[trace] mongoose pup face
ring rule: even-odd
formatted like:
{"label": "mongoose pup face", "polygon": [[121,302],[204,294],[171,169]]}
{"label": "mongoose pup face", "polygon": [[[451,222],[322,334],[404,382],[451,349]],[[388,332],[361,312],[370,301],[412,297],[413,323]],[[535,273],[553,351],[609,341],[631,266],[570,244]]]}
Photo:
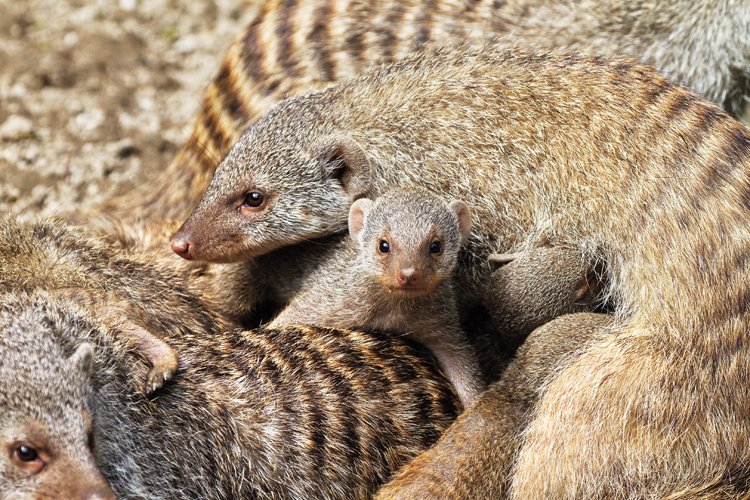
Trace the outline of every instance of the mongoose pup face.
{"label": "mongoose pup face", "polygon": [[[96,465],[93,454],[93,436],[92,417],[87,403],[90,399],[89,371],[92,363],[92,347],[82,343],[72,355],[66,356],[45,334],[32,327],[34,318],[9,318],[4,314],[0,321],[5,324],[3,330],[13,332],[0,338],[0,349],[4,353],[0,368],[0,493],[3,498],[43,498],[106,499],[115,497]],[[38,352],[56,350],[60,356],[39,357]]]}
{"label": "mongoose pup face", "polygon": [[429,293],[441,282],[451,276],[456,266],[460,247],[467,241],[471,227],[471,219],[469,207],[460,200],[445,204],[422,190],[404,191],[396,190],[387,193],[376,200],[360,199],[352,205],[349,216],[349,229],[351,237],[359,243],[360,249],[358,272],[368,272],[391,292],[410,297],[415,297]]}
{"label": "mongoose pup face", "polygon": [[370,169],[368,161],[361,149],[348,137],[328,136],[313,141],[302,139],[285,127],[272,126],[287,119],[297,122],[293,108],[291,116],[283,104],[244,139],[251,147],[235,148],[231,159],[217,171],[204,198],[173,238],[172,249],[183,258],[227,263],[245,260],[281,247],[345,230],[348,210],[354,200],[370,188]]}

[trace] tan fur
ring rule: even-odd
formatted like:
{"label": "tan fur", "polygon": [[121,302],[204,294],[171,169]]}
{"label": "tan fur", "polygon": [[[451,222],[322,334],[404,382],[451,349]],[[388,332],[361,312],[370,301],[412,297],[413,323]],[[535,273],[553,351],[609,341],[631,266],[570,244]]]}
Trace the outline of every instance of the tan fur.
{"label": "tan fur", "polygon": [[[745,295],[750,287],[745,275],[749,202],[750,132],[716,106],[697,97],[650,69],[629,62],[516,49],[448,52],[404,60],[328,90],[285,101],[250,128],[217,171],[204,198],[182,230],[203,232],[205,256],[215,251],[222,259],[243,258],[341,229],[354,193],[347,191],[346,180],[357,175],[339,158],[317,157],[311,146],[326,137],[348,136],[368,157],[371,196],[396,186],[416,184],[438,193],[466,200],[474,209],[476,224],[464,269],[468,292],[476,293],[487,273],[481,257],[493,251],[509,251],[541,241],[579,249],[589,263],[603,263],[607,270],[610,296],[618,317],[617,334],[595,345],[551,383],[528,430],[515,472],[514,491],[519,497],[636,495],[665,495],[685,489],[731,485],[744,492],[750,427],[742,409],[750,407],[750,359],[742,347],[748,326]],[[263,189],[273,203],[251,216],[233,214],[228,203],[251,189]],[[294,171],[295,185],[283,183]]]}
{"label": "tan fur", "polygon": [[203,193],[216,166],[247,127],[282,98],[357,76],[372,65],[394,60],[404,52],[454,40],[483,39],[486,33],[506,34],[511,43],[519,41],[535,46],[572,48],[619,56],[626,55],[663,70],[670,76],[738,113],[747,90],[750,37],[746,28],[750,21],[750,7],[742,0],[558,0],[550,1],[528,0],[323,0],[267,0],[258,16],[230,47],[204,96],[202,110],[188,140],[169,167],[136,193],[128,193],[107,202],[101,211],[128,218],[184,218]]}
{"label": "tan fur", "polygon": [[[147,263],[121,255],[112,257],[112,247],[88,239],[57,222],[47,221],[22,225],[11,219],[0,221],[0,445],[5,447],[0,462],[0,495],[74,499],[81,492],[106,494],[97,466],[120,498],[367,498],[399,467],[435,441],[458,413],[455,394],[425,350],[414,343],[380,334],[306,327],[267,328],[250,331],[226,330],[184,284],[185,277],[161,267],[158,260]],[[116,300],[128,302],[126,310],[178,351],[181,365],[173,380],[152,399],[144,398],[140,381],[151,367],[104,315],[87,302],[95,289],[117,290]],[[50,473],[29,481],[9,459],[17,440],[41,434],[35,442],[57,454]],[[94,362],[90,370],[77,369],[82,348],[90,365],[93,345]],[[99,300],[110,299],[102,291]]]}
{"label": "tan fur", "polygon": [[566,248],[549,248],[542,247],[508,256],[510,260],[492,274],[482,293],[482,302],[490,314],[494,326],[507,349],[515,348],[536,328],[560,315],[591,310],[596,304],[601,285],[579,251]]}
{"label": "tan fur", "polygon": [[380,499],[401,498],[415,499],[426,498],[464,499],[473,498],[501,498],[507,496],[510,484],[509,475],[520,441],[520,433],[527,423],[532,410],[546,382],[585,350],[586,346],[600,337],[613,320],[610,316],[590,313],[581,313],[560,317],[536,329],[530,334],[501,378],[482,393],[478,400],[459,417],[434,446],[421,454],[398,472],[395,478],[381,489],[375,497]]}
{"label": "tan fur", "polygon": [[[420,342],[434,354],[444,372],[455,388],[464,407],[474,400],[483,385],[475,357],[460,326],[456,295],[452,278],[462,244],[470,234],[470,212],[467,206],[457,200],[448,204],[422,190],[393,190],[375,200],[361,199],[352,205],[349,216],[349,231],[351,239],[335,251],[303,283],[299,292],[271,323],[271,327],[302,323],[331,327],[384,331],[396,336],[405,336]],[[435,241],[439,246],[439,253],[431,253],[429,247]],[[407,270],[410,278],[400,283],[398,276]],[[387,243],[387,250],[384,254],[379,248],[380,243]]]}

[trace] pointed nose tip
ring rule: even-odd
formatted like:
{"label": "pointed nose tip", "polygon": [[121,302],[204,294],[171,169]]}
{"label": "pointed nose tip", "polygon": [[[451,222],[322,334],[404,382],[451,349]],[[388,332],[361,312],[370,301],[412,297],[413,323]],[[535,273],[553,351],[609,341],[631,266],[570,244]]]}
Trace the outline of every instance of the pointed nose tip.
{"label": "pointed nose tip", "polygon": [[193,246],[187,238],[177,237],[172,240],[171,245],[172,250],[181,257],[187,260],[193,259]]}
{"label": "pointed nose tip", "polygon": [[409,286],[418,284],[421,278],[421,272],[412,267],[400,270],[397,276],[397,280],[400,286]]}

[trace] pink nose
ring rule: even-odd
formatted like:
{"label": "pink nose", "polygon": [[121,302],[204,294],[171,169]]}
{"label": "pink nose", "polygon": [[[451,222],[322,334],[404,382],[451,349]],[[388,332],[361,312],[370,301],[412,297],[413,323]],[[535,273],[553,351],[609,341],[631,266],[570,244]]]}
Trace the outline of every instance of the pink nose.
{"label": "pink nose", "polygon": [[181,257],[187,260],[191,260],[193,257],[193,246],[189,240],[184,238],[177,237],[171,241],[171,246],[172,250]]}
{"label": "pink nose", "polygon": [[421,278],[421,272],[412,267],[411,268],[401,269],[397,274],[397,281],[400,286],[412,286],[418,284]]}

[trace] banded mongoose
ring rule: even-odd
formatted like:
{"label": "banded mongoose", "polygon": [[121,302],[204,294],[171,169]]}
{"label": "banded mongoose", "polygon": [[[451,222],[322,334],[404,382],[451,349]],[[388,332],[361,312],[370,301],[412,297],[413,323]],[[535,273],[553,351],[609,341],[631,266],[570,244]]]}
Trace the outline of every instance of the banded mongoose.
{"label": "banded mongoose", "polygon": [[[18,338],[19,351],[0,351],[0,360],[30,358],[29,363],[56,363],[85,343],[93,346],[95,361],[89,378],[96,462],[119,498],[290,498],[366,498],[399,467],[434,442],[456,416],[459,406],[451,386],[429,360],[429,353],[416,343],[382,334],[303,327],[226,332],[185,285],[183,276],[164,271],[158,261],[147,263],[111,254],[111,249],[87,241],[77,232],[53,222],[19,224],[7,219],[0,226],[3,251],[24,250],[13,266],[0,265],[0,282],[9,285],[0,292],[0,339]],[[181,369],[153,401],[144,397],[139,379],[150,368],[146,360],[107,321],[76,302],[75,296],[42,291],[44,284],[68,283],[71,288],[81,287],[81,274],[136,299],[142,319],[180,354]],[[60,402],[67,394],[44,390],[54,382],[17,393],[19,409],[40,400],[77,412],[81,401]],[[81,415],[48,415],[61,425]],[[0,362],[0,374],[13,382],[18,374],[2,372],[9,364]]]}
{"label": "banded mongoose", "polygon": [[196,258],[223,261],[239,260],[345,229],[350,204],[359,196],[376,196],[396,186],[418,185],[440,195],[462,199],[472,207],[474,223],[465,261],[458,267],[470,293],[476,293],[488,273],[480,257],[543,240],[580,250],[588,263],[601,262],[607,270],[607,288],[618,322],[616,340],[599,342],[550,383],[526,435],[514,476],[514,492],[521,497],[610,496],[623,492],[635,496],[658,496],[710,485],[742,488],[745,478],[745,442],[750,436],[750,423],[739,409],[750,407],[750,368],[750,356],[741,347],[748,325],[744,295],[750,287],[744,273],[749,204],[750,132],[723,111],[648,68],[623,61],[521,49],[499,50],[483,48],[415,56],[331,88],[284,101],[251,127],[217,170],[208,191],[177,237],[177,249]]}
{"label": "banded mongoose", "polygon": [[[27,227],[6,217],[0,224],[0,292],[45,290],[52,294],[73,300],[113,331],[124,337],[151,365],[149,372],[143,376],[145,392],[151,393],[172,377],[178,367],[177,353],[162,340],[164,330],[184,331],[224,325],[219,319],[206,311],[201,299],[187,292],[174,272],[156,262],[139,262],[133,258],[121,255],[103,242],[85,238],[82,232],[53,221],[42,221]],[[189,315],[177,320],[167,313],[177,302],[191,300],[197,306]]]}
{"label": "banded mongoose", "polygon": [[501,378],[482,392],[476,402],[461,414],[435,444],[401,469],[393,479],[379,490],[375,498],[382,499],[392,498],[427,499],[508,498],[510,472],[522,439],[523,430],[532,416],[534,407],[546,382],[583,352],[587,346],[604,336],[613,319],[609,314],[578,313],[562,316],[541,326],[532,332],[518,350],[515,358],[504,372]]}
{"label": "banded mongoose", "polygon": [[667,75],[738,114],[748,95],[748,65],[750,61],[750,7],[743,0],[548,0],[472,0],[460,3],[453,0],[298,0],[266,0],[259,14],[229,48],[203,98],[202,107],[189,139],[166,170],[159,172],[135,194],[129,192],[108,201],[102,211],[129,218],[185,218],[205,190],[216,166],[247,127],[283,98],[350,79],[374,65],[394,61],[404,53],[455,40],[484,39],[486,33],[507,34],[506,43],[520,42],[537,47],[566,47],[613,56],[629,56],[664,71]]}
{"label": "banded mongoose", "polygon": [[600,276],[602,272],[594,269],[586,263],[580,251],[556,247],[540,247],[515,254],[490,256],[490,260],[504,265],[492,273],[481,295],[483,303],[506,350],[512,350],[523,342],[530,332],[557,317],[566,314],[593,310],[603,300],[600,296]]}
{"label": "banded mongoose", "polygon": [[353,241],[316,270],[314,277],[280,314],[271,323],[271,327],[302,323],[321,326],[383,331],[396,335],[404,335],[426,346],[436,357],[443,370],[455,388],[463,406],[467,407],[480,391],[482,384],[476,359],[459,323],[458,306],[452,279],[462,244],[467,240],[471,230],[471,218],[469,206],[457,200],[446,203],[423,190],[392,190],[373,201],[365,198],[356,201],[351,208],[348,220],[349,235]]}
{"label": "banded mongoose", "polygon": [[[4,499],[59,498],[78,500],[114,500],[115,496],[96,465],[93,453],[92,409],[89,400],[90,395],[89,374],[93,357],[91,346],[83,342],[73,353],[64,353],[58,344],[28,325],[30,311],[15,311],[22,314],[14,328],[4,329],[0,338],[0,463],[0,497]],[[8,310],[1,310],[0,321],[7,325]]]}

